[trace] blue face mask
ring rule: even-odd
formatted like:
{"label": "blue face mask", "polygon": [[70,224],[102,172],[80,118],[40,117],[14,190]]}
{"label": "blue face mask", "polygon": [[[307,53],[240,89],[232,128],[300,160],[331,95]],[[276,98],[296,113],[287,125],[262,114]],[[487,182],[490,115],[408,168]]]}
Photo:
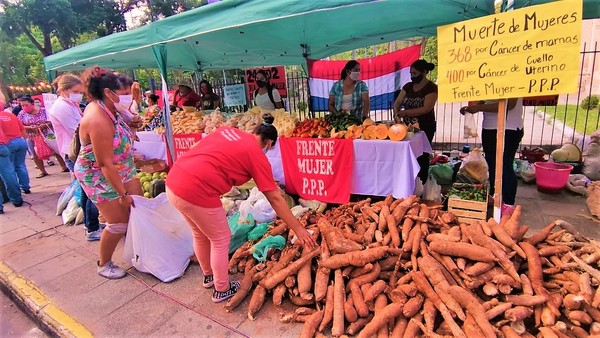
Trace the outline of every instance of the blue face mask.
{"label": "blue face mask", "polygon": [[268,151],[268,149],[263,149],[263,153],[266,154]]}

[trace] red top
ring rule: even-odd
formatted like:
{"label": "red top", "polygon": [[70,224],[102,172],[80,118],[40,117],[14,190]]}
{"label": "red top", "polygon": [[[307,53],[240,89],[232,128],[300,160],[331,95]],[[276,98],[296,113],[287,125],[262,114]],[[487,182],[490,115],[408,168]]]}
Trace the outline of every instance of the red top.
{"label": "red top", "polygon": [[277,190],[277,186],[272,175],[271,165],[256,142],[255,136],[237,129],[228,127],[221,127],[206,137],[198,144],[177,159],[169,173],[166,184],[170,190],[178,196],[191,203],[206,208],[215,208],[223,206],[219,197],[226,193],[234,186],[243,184],[253,178],[261,192]]}
{"label": "red top", "polygon": [[173,104],[174,105],[179,108],[183,108],[185,106],[196,107],[199,102],[201,101],[201,97],[196,93],[192,91],[189,91],[188,94],[184,95],[180,95],[178,91],[176,91],[174,95],[174,99]]}
{"label": "red top", "polygon": [[0,126],[3,131],[7,141],[9,141],[16,138],[23,137],[23,133],[25,129],[23,125],[19,119],[13,114],[5,111],[0,111]]}

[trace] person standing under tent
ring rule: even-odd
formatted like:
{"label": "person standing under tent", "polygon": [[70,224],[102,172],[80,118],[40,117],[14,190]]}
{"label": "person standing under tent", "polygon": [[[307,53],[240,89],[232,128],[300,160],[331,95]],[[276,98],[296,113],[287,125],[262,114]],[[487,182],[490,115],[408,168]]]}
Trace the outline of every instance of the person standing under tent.
{"label": "person standing under tent", "polygon": [[219,108],[221,100],[218,95],[214,93],[212,85],[206,80],[202,80],[200,83],[201,101],[202,102],[201,106],[203,110],[213,110]]}
{"label": "person standing under tent", "polygon": [[[427,137],[429,143],[432,143],[436,129],[436,123],[434,109],[438,95],[438,86],[425,76],[436,67],[434,64],[421,59],[414,62],[410,67],[411,81],[404,85],[400,93],[394,103],[394,114],[395,120],[399,122],[409,118],[410,122],[414,119],[418,120],[419,129],[423,131]],[[424,185],[427,180],[430,162],[430,153],[424,153],[417,158],[420,168],[418,176]]]}
{"label": "person standing under tent", "polygon": [[[80,78],[72,74],[63,74],[54,81],[53,85],[58,95],[57,99],[49,110],[49,118],[54,128],[56,135],[56,139],[60,155],[64,157],[67,166],[72,172],[74,169],[74,162],[77,158],[69,158],[69,154],[72,142],[75,135],[75,131],[79,124],[83,114],[80,108],[80,104],[83,98],[83,84]],[[85,237],[89,241],[95,241],[100,240],[102,231],[99,220],[99,213],[97,208],[84,192],[82,196],[81,206],[84,212]]]}
{"label": "person standing under tent", "polygon": [[[19,114],[18,117],[25,127],[27,134],[27,142],[28,148],[38,169],[41,171],[37,178],[41,178],[47,176],[48,174],[45,169],[43,161],[37,156],[35,148],[34,139],[41,136],[42,133],[46,136],[53,133],[52,125],[48,119],[45,108],[34,105],[33,99],[29,96],[24,96],[19,99],[22,110]],[[70,172],[63,159],[59,154],[53,153],[62,168],[62,172]]]}
{"label": "person standing under tent", "polygon": [[[112,257],[117,245],[127,230],[130,209],[133,205],[132,194],[141,195],[142,191],[139,180],[135,177],[136,171],[133,159],[133,137],[131,129],[123,119],[122,114],[128,114],[132,99],[131,92],[132,79],[125,75],[118,75],[109,70],[93,67],[85,71],[82,75],[86,96],[93,101],[88,104],[80,123],[79,135],[81,142],[81,148],[74,167],[74,173],[86,194],[98,208],[106,222],[105,231],[102,232],[99,246],[100,256],[96,266],[98,274],[110,280],[125,277],[126,271],[112,263]],[[136,115],[132,123],[141,125],[141,119]]]}
{"label": "person standing under tent", "polygon": [[176,90],[174,94],[173,102],[171,106],[171,112],[178,108],[189,107],[198,107],[201,102],[201,98],[198,94],[194,92],[190,86],[184,84],[180,84],[176,86]]}
{"label": "person standing under tent", "polygon": [[[21,190],[27,194],[31,193],[29,183],[29,178],[25,162],[27,147],[26,143],[23,137],[25,134],[25,128],[21,122],[11,113],[0,110],[0,177],[6,190],[9,199],[15,207],[21,207],[23,204],[23,199],[21,194]],[[0,214],[3,213],[3,207],[4,199],[0,194],[1,201],[0,206]]]}
{"label": "person standing under tent", "polygon": [[157,127],[164,126],[164,118],[161,110],[158,104],[159,96],[155,94],[151,94],[147,97],[147,101],[148,107],[146,113],[144,117],[144,125],[143,130],[147,131],[151,131],[157,128]]}
{"label": "person standing under tent", "polygon": [[258,88],[254,92],[254,104],[263,110],[270,111],[277,109],[284,108],[283,103],[280,95],[278,90],[271,85],[267,72],[261,69],[262,70],[257,71],[256,77],[255,77]]}
{"label": "person standing under tent", "polygon": [[344,112],[352,114],[358,118],[367,119],[370,115],[370,102],[368,88],[365,82],[360,80],[360,62],[353,60],[347,62],[341,72],[340,80],[334,83],[329,93],[329,112],[333,113]]}
{"label": "person standing under tent", "polygon": [[265,196],[277,214],[294,232],[303,246],[309,250],[317,246],[314,239],[292,214],[285,200],[279,191],[272,174],[271,167],[265,153],[274,146],[277,140],[277,131],[272,124],[274,119],[270,114],[265,114],[263,123],[256,128],[253,135],[231,127],[221,127],[203,139],[177,160],[169,173],[166,183],[167,196],[170,202],[183,216],[194,234],[194,250],[204,275],[203,284],[205,288],[215,287],[212,297],[213,302],[221,302],[233,296],[239,287],[239,282],[230,282],[228,274],[228,255],[231,237],[231,233],[220,197],[234,186],[241,185],[253,178],[258,188]]}
{"label": "person standing under tent", "polygon": [[[524,134],[523,113],[523,98],[512,98],[507,101],[508,111],[506,116],[504,150],[502,164],[503,169],[502,176],[502,203],[501,214],[511,215],[514,210],[518,181],[513,165],[516,153]],[[483,111],[482,134],[482,145],[489,171],[490,193],[493,197],[494,193],[496,160],[497,131],[498,115],[498,101],[486,101],[476,105],[462,107],[460,111],[463,115],[466,113],[474,114]]]}

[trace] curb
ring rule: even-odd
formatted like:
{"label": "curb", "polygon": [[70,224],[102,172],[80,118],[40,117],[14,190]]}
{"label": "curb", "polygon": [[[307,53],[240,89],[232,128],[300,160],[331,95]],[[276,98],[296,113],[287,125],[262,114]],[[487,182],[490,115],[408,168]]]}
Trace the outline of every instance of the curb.
{"label": "curb", "polygon": [[6,264],[0,262],[0,286],[15,302],[22,309],[48,332],[53,336],[69,338],[74,337],[94,337],[90,331],[74,318],[57,307],[53,300],[49,297],[32,282],[13,270]]}

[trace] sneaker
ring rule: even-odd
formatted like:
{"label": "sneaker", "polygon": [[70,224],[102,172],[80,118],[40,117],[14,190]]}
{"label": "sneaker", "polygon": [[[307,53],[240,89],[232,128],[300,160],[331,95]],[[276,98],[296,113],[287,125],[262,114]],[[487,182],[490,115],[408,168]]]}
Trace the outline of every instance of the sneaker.
{"label": "sneaker", "polygon": [[89,232],[86,229],[85,233],[85,236],[87,241],[96,241],[100,240],[102,232],[102,228],[99,229],[95,231]]}
{"label": "sneaker", "polygon": [[212,299],[213,302],[216,303],[222,302],[232,297],[238,290],[240,286],[240,282],[238,281],[232,281],[234,282],[230,282],[230,288],[226,291],[220,292],[216,290],[213,292]]}
{"label": "sneaker", "polygon": [[513,205],[502,204],[501,211],[501,215],[508,215],[508,216],[512,215],[515,209],[515,206]]}
{"label": "sneaker", "polygon": [[[97,271],[99,275],[108,279],[117,279],[122,278],[126,276],[126,271],[121,268],[117,266],[111,261],[109,261],[103,266],[99,266],[98,264]],[[96,263],[99,264],[99,261]]]}
{"label": "sneaker", "polygon": [[209,288],[213,287],[214,283],[214,276],[212,275],[206,275],[208,276],[204,276],[202,285],[203,285],[204,288]]}
{"label": "sneaker", "polygon": [[17,208],[22,206],[23,204],[23,202],[18,202],[20,203],[15,203],[13,204],[15,208],[16,206]]}
{"label": "sneaker", "polygon": [[25,194],[30,194],[31,192],[31,190],[29,189],[24,189],[23,192]]}

